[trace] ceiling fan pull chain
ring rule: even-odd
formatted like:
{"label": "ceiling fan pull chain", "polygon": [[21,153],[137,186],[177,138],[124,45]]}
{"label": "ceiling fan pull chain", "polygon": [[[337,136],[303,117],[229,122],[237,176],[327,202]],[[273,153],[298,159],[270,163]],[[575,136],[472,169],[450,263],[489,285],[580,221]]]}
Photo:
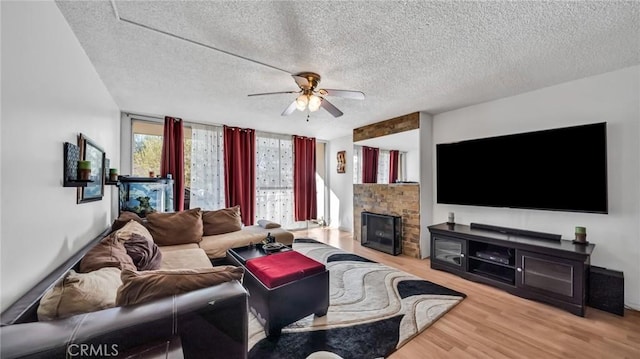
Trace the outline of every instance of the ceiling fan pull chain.
{"label": "ceiling fan pull chain", "polygon": [[307,122],[309,122],[310,113],[307,113],[306,123]]}

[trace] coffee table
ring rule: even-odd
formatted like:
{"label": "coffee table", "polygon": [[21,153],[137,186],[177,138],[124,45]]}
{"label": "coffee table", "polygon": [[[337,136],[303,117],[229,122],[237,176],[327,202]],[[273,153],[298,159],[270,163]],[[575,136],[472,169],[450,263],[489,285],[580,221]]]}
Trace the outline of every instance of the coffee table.
{"label": "coffee table", "polygon": [[[329,304],[329,273],[326,269],[322,272],[310,275],[300,279],[289,282],[273,288],[269,288],[263,283],[250,271],[246,267],[247,260],[266,256],[271,254],[262,250],[262,244],[229,249],[227,253],[227,260],[237,266],[242,266],[245,270],[243,285],[249,293],[249,308],[263,326],[266,336],[276,336],[280,334],[282,328],[311,314],[322,316],[326,315]],[[289,247],[282,251],[292,251]]]}

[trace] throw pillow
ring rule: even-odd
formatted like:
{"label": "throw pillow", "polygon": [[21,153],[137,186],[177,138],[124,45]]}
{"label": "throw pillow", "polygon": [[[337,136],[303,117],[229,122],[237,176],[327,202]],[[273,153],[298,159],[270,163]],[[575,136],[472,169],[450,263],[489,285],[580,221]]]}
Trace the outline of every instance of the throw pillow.
{"label": "throw pillow", "polygon": [[162,258],[162,254],[157,246],[150,237],[142,236],[136,233],[133,233],[129,240],[124,241],[123,243],[128,254],[139,271],[159,269],[161,265]]}
{"label": "throw pillow", "polygon": [[259,220],[258,221],[258,225],[263,228],[268,229],[279,228],[282,226],[278,223],[263,219]]}
{"label": "throw pillow", "polygon": [[225,266],[217,266],[212,268],[169,270],[163,270],[139,272],[127,270],[123,270],[121,276],[123,284],[118,290],[116,301],[117,306],[124,306],[147,302],[155,299],[185,293],[191,291],[208,287],[233,280],[240,280],[244,272],[243,267]]}
{"label": "throw pillow", "polygon": [[201,241],[203,233],[202,214],[200,208],[187,210],[173,213],[151,213],[147,215],[147,225],[155,243],[162,246],[183,244],[192,243],[197,243]]}
{"label": "throw pillow", "polygon": [[111,230],[112,232],[120,229],[126,225],[129,221],[134,220],[139,223],[142,224],[144,223],[142,218],[139,217],[136,213],[128,211],[123,211],[119,216],[119,217],[115,219],[112,225]]}
{"label": "throw pillow", "polygon": [[116,267],[122,269],[130,269],[135,270],[136,268],[130,256],[128,255],[123,243],[118,240],[115,234],[111,234],[103,239],[95,246],[87,252],[80,262],[79,267],[79,271],[84,273],[94,271],[106,267]]}
{"label": "throw pillow", "polygon": [[37,310],[38,320],[49,320],[65,318],[76,314],[85,313],[110,308],[115,306],[117,290],[122,284],[120,276],[120,269],[113,267],[100,269],[89,273],[77,273],[73,270],[70,270],[66,277],[61,280],[53,287],[47,291],[41,299]]}
{"label": "throw pillow", "polygon": [[147,238],[153,242],[153,238],[150,232],[144,225],[139,222],[135,220],[130,220],[127,224],[120,229],[115,232],[116,238],[121,241],[127,241],[131,239],[134,234]]}
{"label": "throw pillow", "polygon": [[205,236],[211,235],[222,234],[237,231],[242,229],[242,226],[240,210],[240,206],[235,206],[233,207],[211,211],[204,211],[202,218]]}

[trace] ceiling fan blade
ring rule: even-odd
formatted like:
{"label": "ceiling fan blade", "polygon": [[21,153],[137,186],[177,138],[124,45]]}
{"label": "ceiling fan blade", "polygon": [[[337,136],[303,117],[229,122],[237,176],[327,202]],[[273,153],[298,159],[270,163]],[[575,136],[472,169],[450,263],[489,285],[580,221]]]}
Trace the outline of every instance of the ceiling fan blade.
{"label": "ceiling fan blade", "polygon": [[250,94],[247,96],[260,96],[265,95],[282,94],[287,94],[298,93],[301,91],[281,91],[283,92],[278,92],[262,93]]}
{"label": "ceiling fan blade", "polygon": [[307,78],[295,75],[292,75],[293,78],[296,82],[300,88],[306,89],[310,88],[311,84],[309,82]]}
{"label": "ceiling fan blade", "polygon": [[296,101],[294,100],[282,113],[281,115],[283,116],[287,116],[294,112],[296,109]]}
{"label": "ceiling fan blade", "polygon": [[343,115],[343,112],[341,111],[327,100],[323,98],[320,105],[322,107],[335,117],[339,117]]}
{"label": "ceiling fan blade", "polygon": [[322,95],[324,95],[340,97],[351,99],[363,100],[365,99],[365,95],[363,92],[359,91],[346,90],[326,89],[320,89],[318,92]]}

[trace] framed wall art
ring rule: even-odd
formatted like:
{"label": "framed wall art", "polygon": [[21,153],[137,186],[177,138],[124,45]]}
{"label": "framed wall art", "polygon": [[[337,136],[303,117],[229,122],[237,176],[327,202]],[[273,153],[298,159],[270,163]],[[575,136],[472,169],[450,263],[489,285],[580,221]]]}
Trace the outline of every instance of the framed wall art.
{"label": "framed wall art", "polygon": [[91,161],[91,167],[90,182],[84,187],[78,187],[77,204],[101,200],[103,196],[104,192],[105,171],[104,168],[105,152],[90,139],[82,134],[79,134],[78,139],[78,145],[80,149],[80,157],[82,161]]}
{"label": "framed wall art", "polygon": [[346,151],[341,151],[337,152],[337,173],[345,173],[346,167]]}

